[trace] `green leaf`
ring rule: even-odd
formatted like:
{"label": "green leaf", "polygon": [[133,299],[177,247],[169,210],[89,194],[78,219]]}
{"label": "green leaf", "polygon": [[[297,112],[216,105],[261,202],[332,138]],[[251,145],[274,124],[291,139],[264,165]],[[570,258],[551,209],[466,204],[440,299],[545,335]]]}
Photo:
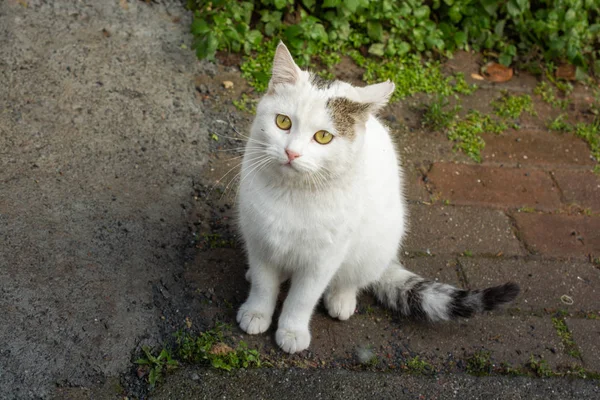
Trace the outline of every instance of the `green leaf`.
{"label": "green leaf", "polygon": [[149,365],[152,363],[147,359],[140,358],[133,363],[135,363],[139,365]]}
{"label": "green leaf", "polygon": [[367,28],[368,36],[375,41],[382,41],[383,39],[383,29],[382,24],[378,21],[368,21],[367,24]]}
{"label": "green leaf", "polygon": [[273,5],[274,5],[276,9],[280,10],[284,8],[287,4],[287,0],[273,0]]}
{"label": "green leaf", "polygon": [[509,1],[506,5],[508,13],[513,17],[516,17],[520,15],[521,13],[521,11],[515,0],[509,0]]}
{"label": "green leaf", "polygon": [[380,43],[375,43],[371,45],[368,50],[369,53],[372,54],[379,56],[383,56],[384,54],[384,44]]}
{"label": "green leaf", "polygon": [[410,44],[404,41],[398,45],[397,51],[399,55],[403,55],[409,52],[411,48]]}
{"label": "green leaf", "polygon": [[499,36],[502,37],[504,33],[504,28],[506,23],[506,19],[501,19],[503,20],[498,21],[494,29],[494,33]]}
{"label": "green leaf", "polygon": [[302,2],[308,9],[312,11],[314,10],[313,8],[315,4],[315,0],[302,0]]}
{"label": "green leaf", "polygon": [[425,19],[429,17],[430,11],[429,7],[427,5],[423,5],[413,11],[413,15],[419,20],[421,20]]}
{"label": "green leaf", "polygon": [[323,5],[322,3],[322,8],[334,8],[338,6],[341,2],[341,0],[324,0]]}
{"label": "green leaf", "polygon": [[457,47],[462,48],[467,42],[467,35],[465,32],[459,31],[460,32],[456,32],[454,36],[454,40]]}
{"label": "green leaf", "polygon": [[344,0],[344,5],[351,13],[355,13],[359,5],[360,5],[360,1],[358,0]]}
{"label": "green leaf", "polygon": [[491,16],[495,16],[496,12],[498,8],[498,1],[496,0],[481,0],[481,3],[485,11]]}
{"label": "green leaf", "polygon": [[499,57],[499,61],[502,65],[509,66],[510,66],[513,57],[511,55],[504,53],[502,53]]}
{"label": "green leaf", "polygon": [[210,31],[211,29],[208,24],[204,19],[200,19],[195,17],[191,25],[191,32],[195,35],[203,35]]}

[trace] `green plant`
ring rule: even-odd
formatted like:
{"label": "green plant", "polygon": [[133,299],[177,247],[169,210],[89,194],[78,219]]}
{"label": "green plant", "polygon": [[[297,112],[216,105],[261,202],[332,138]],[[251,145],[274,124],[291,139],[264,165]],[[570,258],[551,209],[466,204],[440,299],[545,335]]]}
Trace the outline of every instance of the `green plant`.
{"label": "green plant", "polygon": [[559,107],[564,110],[570,102],[568,99],[561,99],[557,98],[554,90],[553,86],[546,81],[542,81],[536,86],[534,90],[534,94],[541,96],[542,100],[547,103],[555,107]]}
{"label": "green plant", "polygon": [[417,356],[408,359],[405,364],[405,368],[409,373],[416,374],[425,374],[435,372],[435,370],[433,366],[424,360]]}
{"label": "green plant", "polygon": [[214,368],[228,371],[239,368],[261,367],[263,364],[257,350],[249,349],[246,343],[241,340],[235,349],[225,344],[222,330],[224,326],[218,326],[213,329],[196,335],[181,330],[175,333],[176,341],[178,346],[177,351],[178,356],[183,361],[191,363],[209,364]]}
{"label": "green plant", "polygon": [[452,121],[456,119],[461,108],[460,104],[455,106],[446,111],[444,109],[448,107],[449,103],[448,98],[443,96],[437,96],[437,98],[428,105],[423,117],[423,124],[428,127],[434,130],[442,130],[447,128],[451,125]]}
{"label": "green plant", "polygon": [[549,123],[548,128],[552,130],[564,132],[572,132],[574,128],[571,124],[565,121],[568,116],[565,114],[561,114],[558,116],[553,120]]}
{"label": "green plant", "polygon": [[179,366],[179,362],[172,358],[171,352],[164,347],[157,356],[154,355],[152,349],[147,346],[143,346],[142,349],[144,353],[145,357],[136,360],[135,363],[146,368],[148,373],[148,381],[153,387],[164,378],[163,377],[166,373],[171,371]]}
{"label": "green plant", "polygon": [[489,375],[493,370],[493,365],[491,361],[491,353],[488,351],[479,351],[467,359],[467,364],[466,368],[468,373],[472,375],[480,376]]}
{"label": "green plant", "polygon": [[580,358],[581,354],[575,342],[574,341],[572,333],[569,330],[564,319],[562,318],[552,318],[552,322],[566,350],[569,355],[576,358]]}
{"label": "green plant", "polygon": [[542,0],[534,3],[529,0],[508,0],[500,2],[492,0],[406,0],[401,2],[390,0],[373,1],[363,0],[263,0],[259,2],[228,0],[188,0],[188,7],[195,12],[191,30],[195,37],[193,47],[200,58],[212,58],[217,50],[229,50],[248,54],[253,50],[260,52],[264,38],[282,38],[302,65],[309,65],[312,59],[345,48],[362,49],[372,55],[382,57],[402,57],[409,54],[423,55],[429,58],[450,54],[457,49],[494,50],[503,64],[509,65],[515,57],[537,55],[549,60],[567,60],[578,67],[579,77],[588,69],[600,68],[597,36],[600,31],[598,20],[599,0]]}
{"label": "green plant", "polygon": [[547,364],[546,360],[542,359],[536,359],[532,354],[529,361],[526,365],[533,373],[539,377],[544,378],[552,377],[557,375]]}
{"label": "green plant", "polygon": [[524,111],[528,112],[531,116],[535,114],[531,97],[528,95],[519,95],[515,96],[506,94],[498,100],[492,102],[492,106],[493,106],[497,115],[504,118],[518,119]]}
{"label": "green plant", "polygon": [[488,115],[484,115],[475,110],[471,110],[464,119],[453,123],[449,129],[447,135],[450,140],[456,143],[454,147],[461,150],[475,161],[481,162],[481,151],[486,144],[480,135],[484,133],[500,133],[506,129],[506,125],[502,122],[494,120]]}
{"label": "green plant", "polygon": [[233,105],[239,110],[252,114],[256,114],[256,107],[259,100],[250,96],[245,93],[244,92],[239,100],[232,100]]}
{"label": "green plant", "polygon": [[596,120],[588,124],[584,123],[580,123],[575,126],[575,135],[581,138],[587,142],[590,148],[592,155],[596,161],[596,165],[595,170],[600,173],[600,119],[596,119]]}

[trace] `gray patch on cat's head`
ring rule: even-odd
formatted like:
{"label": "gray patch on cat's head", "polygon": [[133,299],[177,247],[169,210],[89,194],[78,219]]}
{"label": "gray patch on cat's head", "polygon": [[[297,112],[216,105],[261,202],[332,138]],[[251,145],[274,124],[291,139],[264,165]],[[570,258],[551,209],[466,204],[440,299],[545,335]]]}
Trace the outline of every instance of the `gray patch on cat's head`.
{"label": "gray patch on cat's head", "polygon": [[334,123],[335,128],[338,134],[349,139],[354,139],[356,134],[355,125],[359,122],[366,122],[368,117],[370,104],[356,102],[343,97],[335,97],[329,99],[327,102],[327,107],[329,110]]}
{"label": "gray patch on cat's head", "polygon": [[310,84],[321,90],[328,89],[333,85],[334,81],[329,80],[325,79],[318,75],[311,72],[310,77]]}

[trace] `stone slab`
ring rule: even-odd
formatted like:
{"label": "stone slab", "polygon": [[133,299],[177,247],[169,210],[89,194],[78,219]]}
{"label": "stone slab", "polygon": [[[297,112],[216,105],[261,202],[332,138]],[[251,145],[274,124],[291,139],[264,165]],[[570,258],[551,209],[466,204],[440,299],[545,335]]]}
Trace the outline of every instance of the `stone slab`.
{"label": "stone slab", "polygon": [[555,178],[562,192],[564,198],[566,202],[576,204],[595,213],[600,213],[600,175],[594,173],[590,171],[557,170],[553,172]]}

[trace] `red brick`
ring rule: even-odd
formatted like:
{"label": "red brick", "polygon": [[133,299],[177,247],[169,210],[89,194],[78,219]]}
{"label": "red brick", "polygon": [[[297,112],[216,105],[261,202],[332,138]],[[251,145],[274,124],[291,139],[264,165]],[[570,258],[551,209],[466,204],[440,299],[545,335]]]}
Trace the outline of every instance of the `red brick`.
{"label": "red brick", "polygon": [[539,170],[526,168],[500,168],[487,166],[444,163],[435,163],[428,176],[436,192],[441,192],[442,199],[449,199],[453,204],[501,207],[534,207],[541,210],[554,210],[561,206],[559,193],[548,173]]}
{"label": "red brick", "polygon": [[570,331],[573,335],[574,340],[581,352],[584,365],[587,369],[597,373],[600,372],[600,320],[590,320],[569,318],[567,321],[567,325]]}
{"label": "red brick", "polygon": [[575,203],[582,207],[591,209],[594,212],[600,212],[600,176],[590,171],[582,171],[565,170],[552,172],[563,194],[564,198],[567,203]]}
{"label": "red brick", "polygon": [[[510,281],[516,282],[521,287],[521,294],[507,307],[533,312],[539,312],[545,309],[564,309],[570,312],[583,311],[588,312],[600,310],[600,270],[587,262],[572,262],[545,260],[505,259],[473,258],[460,258],[460,263],[470,289],[479,289],[497,285]],[[560,299],[565,295],[572,299],[572,305],[567,298]]]}
{"label": "red brick", "polygon": [[409,230],[403,247],[404,251],[430,253],[434,255],[447,254],[459,254],[467,250],[477,254],[487,254],[494,255],[501,252],[507,255],[524,255],[526,252],[514,234],[509,218],[502,211],[498,210],[470,207],[414,205],[409,208]]}
{"label": "red brick", "polygon": [[486,146],[482,154],[483,163],[501,164],[505,166],[528,165],[547,166],[567,165],[580,166],[593,166],[595,162],[591,160],[589,147],[581,140],[570,134],[561,134],[542,131],[523,130],[519,131],[509,131],[499,135],[485,135]]}
{"label": "red brick", "polygon": [[531,213],[517,213],[515,218],[522,237],[530,249],[541,254],[560,257],[575,257],[588,258],[589,254],[600,255],[600,218],[587,216],[555,215]]}

